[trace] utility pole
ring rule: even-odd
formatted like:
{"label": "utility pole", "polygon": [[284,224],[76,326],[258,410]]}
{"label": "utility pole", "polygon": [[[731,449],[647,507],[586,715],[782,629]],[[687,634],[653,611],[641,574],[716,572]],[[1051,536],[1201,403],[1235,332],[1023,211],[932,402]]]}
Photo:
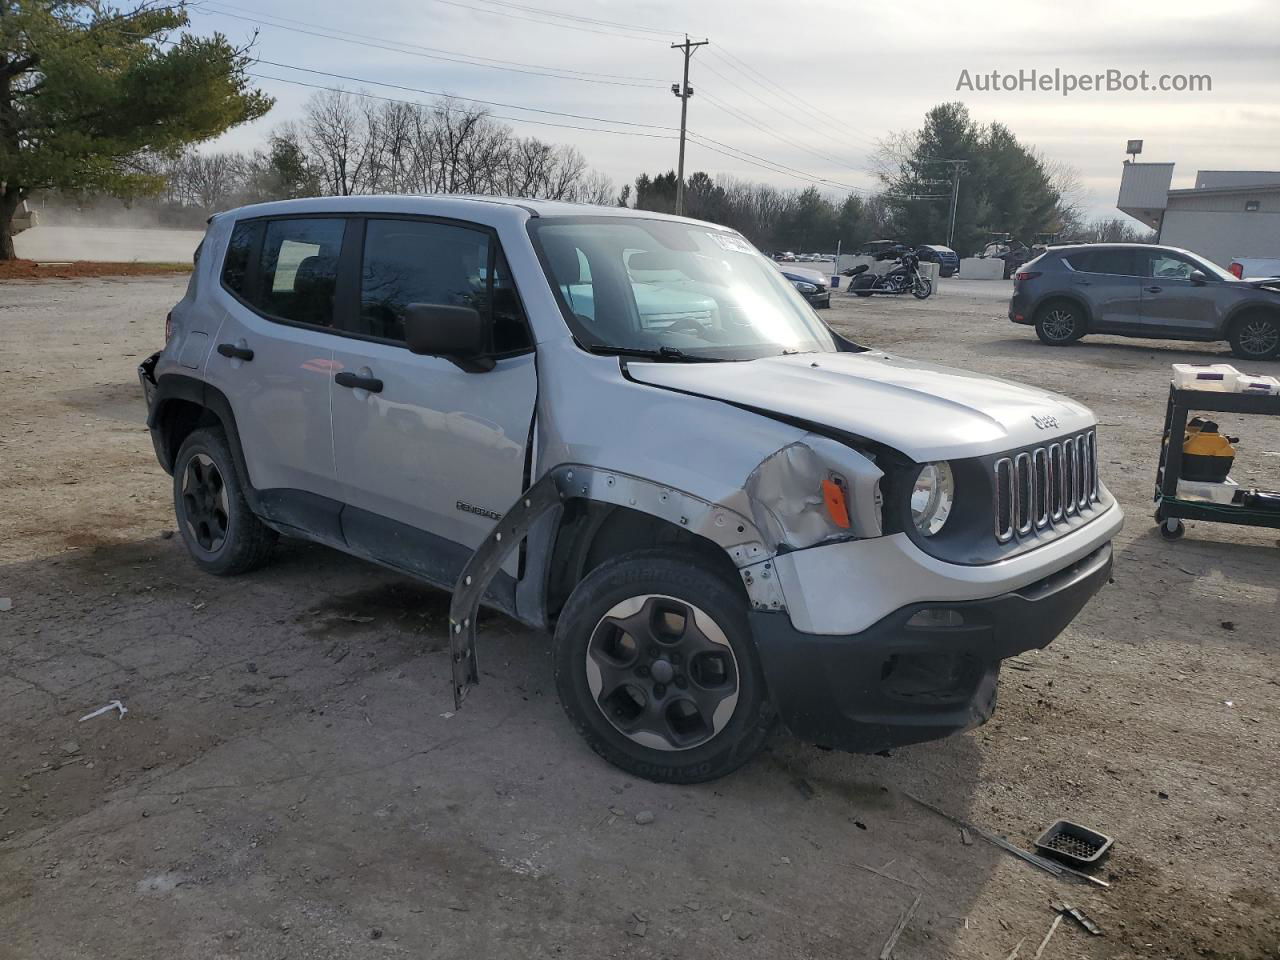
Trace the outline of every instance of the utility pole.
{"label": "utility pole", "polygon": [[687,107],[688,100],[693,94],[693,90],[689,83],[689,66],[691,58],[696,48],[708,44],[708,40],[692,42],[686,33],[686,40],[681,44],[671,44],[672,49],[679,49],[684,53],[683,78],[681,84],[672,84],[672,93],[681,100],[681,112],[675,214],[682,215],[684,204],[684,166],[686,135]]}
{"label": "utility pole", "polygon": [[960,176],[964,173],[966,161],[960,160],[943,161],[952,166],[952,187],[950,203],[949,225],[947,239],[947,246],[954,249],[954,234],[958,203],[959,183]]}

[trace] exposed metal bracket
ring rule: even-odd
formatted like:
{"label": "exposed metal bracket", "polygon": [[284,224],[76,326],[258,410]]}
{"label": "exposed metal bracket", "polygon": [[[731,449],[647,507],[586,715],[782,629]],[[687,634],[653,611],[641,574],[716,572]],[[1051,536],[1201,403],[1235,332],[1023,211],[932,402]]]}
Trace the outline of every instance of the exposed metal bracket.
{"label": "exposed metal bracket", "polygon": [[486,589],[509,555],[529,533],[537,521],[563,501],[577,497],[627,507],[665,519],[721,546],[742,572],[749,599],[756,609],[784,610],[785,606],[770,554],[753,522],[736,512],[685,493],[632,475],[569,463],[553,469],[532,485],[495,525],[471,557],[455,585],[450,608],[450,642],[455,709],[460,708],[470,688],[479,682],[475,645],[477,612]]}
{"label": "exposed metal bracket", "polygon": [[511,552],[524,538],[539,518],[557,506],[563,497],[554,470],[532,485],[495,525],[468,561],[455,585],[450,606],[450,643],[455,710],[460,708],[470,688],[478,683],[478,668],[475,649],[476,619],[484,592]]}

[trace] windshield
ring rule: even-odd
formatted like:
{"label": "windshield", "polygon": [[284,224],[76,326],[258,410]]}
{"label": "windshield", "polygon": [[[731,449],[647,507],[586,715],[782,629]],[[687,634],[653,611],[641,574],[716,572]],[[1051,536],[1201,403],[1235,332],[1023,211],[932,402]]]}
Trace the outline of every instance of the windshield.
{"label": "windshield", "polygon": [[591,349],[606,349],[704,360],[743,360],[794,352],[831,352],[837,349],[830,332],[777,268],[738,234],[699,224],[632,218],[539,218],[529,222],[530,232],[567,321],[580,343]]}

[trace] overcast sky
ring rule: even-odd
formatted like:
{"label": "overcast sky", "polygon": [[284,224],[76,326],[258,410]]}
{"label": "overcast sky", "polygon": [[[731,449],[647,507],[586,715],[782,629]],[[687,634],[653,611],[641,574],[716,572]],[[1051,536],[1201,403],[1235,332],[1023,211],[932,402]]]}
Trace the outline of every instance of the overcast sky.
{"label": "overcast sky", "polygon": [[[254,73],[404,99],[429,100],[430,95],[379,83],[502,103],[490,108],[524,134],[574,145],[618,184],[675,166],[680,105],[669,86],[678,79],[683,57],[668,44],[684,35],[711,40],[692,61],[689,129],[705,140],[689,144],[685,171],[704,170],[790,186],[818,183],[832,195],[876,187],[871,154],[890,132],[918,128],[925,110],[942,101],[962,99],[980,122],[1002,121],[1024,142],[1077,170],[1090,214],[1112,216],[1126,139],[1145,139],[1144,161],[1176,161],[1174,186],[1192,186],[1196,169],[1280,169],[1280,33],[1272,0],[1166,0],[1158,5],[1097,0],[1010,3],[981,0],[903,4],[806,0],[408,0],[202,0],[189,11],[196,30],[219,30],[240,43],[259,31],[255,54],[264,60],[354,78],[344,79],[262,64]],[[1149,71],[1153,83],[1163,74],[1208,74],[1213,82],[1208,92],[957,92],[960,75],[1055,70],[1079,74]],[[273,126],[297,117],[313,89],[265,78],[257,82],[278,101],[267,118],[229,133],[215,146],[236,149],[258,147]],[[579,115],[576,119],[519,108]],[[483,58],[489,66],[456,62]]]}

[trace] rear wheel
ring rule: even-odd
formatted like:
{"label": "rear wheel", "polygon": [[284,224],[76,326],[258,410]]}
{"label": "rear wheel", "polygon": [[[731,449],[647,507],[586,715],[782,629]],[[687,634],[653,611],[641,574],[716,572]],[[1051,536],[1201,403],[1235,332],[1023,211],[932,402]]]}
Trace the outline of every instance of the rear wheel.
{"label": "rear wheel", "polygon": [[173,474],[175,514],[179,531],[192,557],[201,568],[216,575],[235,575],[253,570],[266,562],[278,536],[252,513],[243,495],[225,435],[218,428],[202,428],[191,433],[182,444],[175,461]]}
{"label": "rear wheel", "polygon": [[1085,333],[1085,323],[1083,313],[1077,305],[1064,301],[1054,301],[1045,305],[1038,311],[1035,322],[1035,329],[1040,340],[1046,344],[1058,346],[1065,345],[1078,341]]}
{"label": "rear wheel", "polygon": [[711,571],[696,553],[666,549],[641,550],[612,560],[595,569],[576,587],[559,618],[555,636],[555,676],[563,709],[592,748],[609,762],[633,774],[660,782],[693,783],[722,777],[750,759],[763,745],[773,725],[762,673],[747,621],[747,605],[739,587]]}
{"label": "rear wheel", "polygon": [[1241,318],[1232,325],[1229,338],[1233,353],[1237,357],[1248,360],[1265,360],[1273,358],[1280,353],[1280,316],[1264,313],[1252,313]]}

